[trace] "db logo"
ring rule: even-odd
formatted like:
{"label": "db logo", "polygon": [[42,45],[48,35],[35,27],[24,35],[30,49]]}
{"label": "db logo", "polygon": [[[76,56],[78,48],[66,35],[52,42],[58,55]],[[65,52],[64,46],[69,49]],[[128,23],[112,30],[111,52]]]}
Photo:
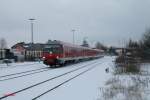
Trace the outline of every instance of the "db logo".
{"label": "db logo", "polygon": [[5,94],[3,95],[5,96],[15,96],[15,93],[7,93]]}

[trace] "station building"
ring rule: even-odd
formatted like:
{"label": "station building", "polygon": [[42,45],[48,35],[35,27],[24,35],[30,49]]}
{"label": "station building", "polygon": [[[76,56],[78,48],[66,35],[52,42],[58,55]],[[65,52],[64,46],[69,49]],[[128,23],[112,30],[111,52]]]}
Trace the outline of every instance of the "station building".
{"label": "station building", "polygon": [[41,59],[43,50],[45,44],[37,43],[31,44],[33,43],[27,43],[22,42],[18,43],[11,47],[11,48],[16,56],[21,56],[25,59],[23,60],[29,61],[38,60],[36,59]]}

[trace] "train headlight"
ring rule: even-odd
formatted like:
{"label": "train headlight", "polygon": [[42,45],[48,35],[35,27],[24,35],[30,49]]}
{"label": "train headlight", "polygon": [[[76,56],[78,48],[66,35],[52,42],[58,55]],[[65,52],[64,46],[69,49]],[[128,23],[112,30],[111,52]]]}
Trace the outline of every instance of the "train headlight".
{"label": "train headlight", "polygon": [[45,57],[42,58],[45,59]]}
{"label": "train headlight", "polygon": [[51,50],[49,53],[52,54]]}
{"label": "train headlight", "polygon": [[59,59],[59,56],[55,57],[58,59]]}

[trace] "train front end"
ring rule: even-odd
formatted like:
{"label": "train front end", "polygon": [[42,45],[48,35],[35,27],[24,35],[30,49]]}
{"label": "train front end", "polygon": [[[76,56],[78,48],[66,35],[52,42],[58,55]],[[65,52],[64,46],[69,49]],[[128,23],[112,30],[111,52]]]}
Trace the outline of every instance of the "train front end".
{"label": "train front end", "polygon": [[58,44],[49,44],[45,46],[43,52],[43,62],[44,64],[52,66],[59,65],[63,62],[61,60],[63,57],[63,49],[62,45]]}

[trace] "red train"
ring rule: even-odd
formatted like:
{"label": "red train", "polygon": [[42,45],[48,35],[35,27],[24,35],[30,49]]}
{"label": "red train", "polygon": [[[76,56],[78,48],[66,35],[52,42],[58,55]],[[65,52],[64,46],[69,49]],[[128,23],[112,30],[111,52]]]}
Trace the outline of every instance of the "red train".
{"label": "red train", "polygon": [[81,60],[90,59],[97,58],[101,56],[102,56],[102,50],[93,49],[85,47],[75,45],[67,43],[60,41],[55,41],[57,40],[53,41],[49,44],[45,45],[43,52],[43,60],[44,64],[52,66],[57,65],[63,65],[69,62],[76,62]]}

